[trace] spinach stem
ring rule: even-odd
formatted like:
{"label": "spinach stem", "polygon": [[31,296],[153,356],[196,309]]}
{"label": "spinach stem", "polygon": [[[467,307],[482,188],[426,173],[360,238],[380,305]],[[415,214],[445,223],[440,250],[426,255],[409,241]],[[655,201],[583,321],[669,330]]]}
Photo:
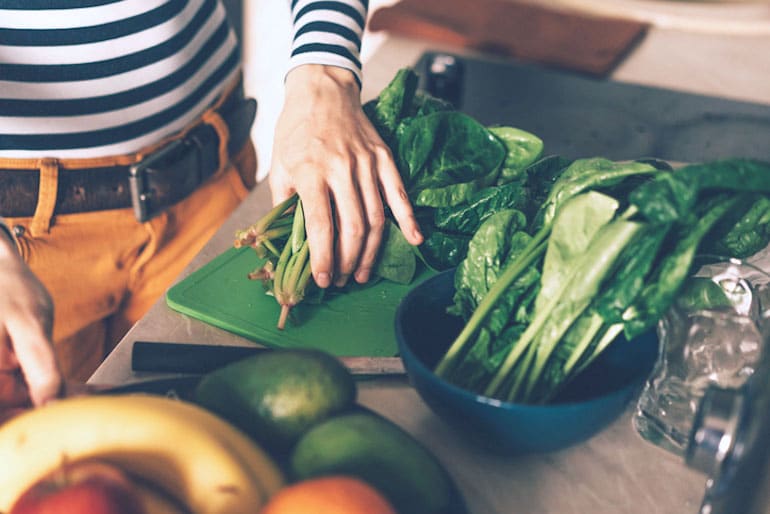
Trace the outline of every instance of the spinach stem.
{"label": "spinach stem", "polygon": [[[577,376],[591,364],[602,352],[611,343],[617,338],[622,331],[623,327],[623,323],[618,323],[607,326],[604,324],[605,330],[595,345],[589,357],[580,361],[576,369],[566,365],[563,369],[563,379],[556,387],[552,387],[540,400],[540,403],[547,403],[553,399],[571,380]],[[578,359],[571,359],[576,362]]]}
{"label": "spinach stem", "polygon": [[[609,326],[596,344],[590,356],[582,361],[574,370],[573,375],[577,375],[589,366],[617,337],[622,331],[623,327],[623,323],[617,323]],[[573,372],[572,366],[578,362],[573,362],[571,367],[565,366],[565,376],[569,376],[569,374]]]}
{"label": "spinach stem", "polygon": [[298,201],[298,196],[296,193],[285,200],[276,205],[264,216],[252,225],[242,230],[236,231],[236,239],[234,246],[237,248],[250,245],[279,219],[294,203]]}
{"label": "spinach stem", "polygon": [[284,274],[285,276],[288,262],[291,256],[291,244],[288,240],[283,248],[276,266],[273,284],[273,290],[277,300],[282,303],[283,288]]}
{"label": "spinach stem", "polygon": [[451,369],[472,337],[480,327],[486,317],[493,308],[499,299],[513,283],[527,268],[533,262],[543,254],[546,248],[546,240],[550,231],[550,226],[541,229],[527,245],[518,258],[509,264],[481,301],[459,334],[435,369],[435,373],[439,376],[445,376]]}
{"label": "spinach stem", "polygon": [[569,357],[562,367],[563,376],[567,377],[576,364],[579,362],[584,353],[588,350],[602,328],[605,326],[604,321],[598,314],[592,312],[590,327],[582,337],[571,353]]}
{"label": "spinach stem", "polygon": [[299,287],[301,275],[305,269],[308,261],[309,247],[307,240],[305,240],[297,253],[293,254],[290,260],[286,274],[284,277],[284,289],[289,303],[297,304],[297,296],[302,296],[302,288]]}
{"label": "spinach stem", "polygon": [[[485,396],[494,397],[523,352],[538,336],[543,328],[552,317],[557,306],[561,308],[565,316],[553,321],[546,339],[539,342],[533,370],[529,376],[526,391],[531,391],[539,377],[545,364],[566,330],[585,309],[590,301],[590,291],[598,289],[598,285],[614,263],[620,252],[640,230],[642,225],[625,221],[611,223],[596,236],[600,250],[596,253],[585,253],[570,275],[560,293],[552,298],[536,315],[516,342],[484,392]],[[605,241],[607,248],[604,252]]]}
{"label": "spinach stem", "polygon": [[300,251],[300,249],[305,241],[305,220],[301,200],[298,200],[295,208],[291,231],[291,236],[292,252],[296,253]]}
{"label": "spinach stem", "polygon": [[274,257],[278,257],[280,256],[280,252],[270,239],[268,239],[264,241],[263,240],[262,244]]}
{"label": "spinach stem", "polygon": [[519,396],[521,387],[523,384],[525,379],[529,374],[532,363],[536,354],[536,347],[531,345],[527,347],[527,351],[519,365],[519,367],[513,378],[513,382],[510,388],[506,399],[509,402],[519,401]]}
{"label": "spinach stem", "polygon": [[[588,327],[581,336],[580,340],[570,354],[570,360],[576,360],[588,348],[598,332],[600,331],[604,323],[602,318],[595,314],[589,314],[590,318]],[[545,362],[537,368],[537,374],[528,377],[527,385],[522,400],[526,402],[532,402],[537,400],[534,397],[535,388],[544,370]],[[566,378],[568,373],[564,372],[561,377]],[[575,327],[576,318],[571,327]]]}

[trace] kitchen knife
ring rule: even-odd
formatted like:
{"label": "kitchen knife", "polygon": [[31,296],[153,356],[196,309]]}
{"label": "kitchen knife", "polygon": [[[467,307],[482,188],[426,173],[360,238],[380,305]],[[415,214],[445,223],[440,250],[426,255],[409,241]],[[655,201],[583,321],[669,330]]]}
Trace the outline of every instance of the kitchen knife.
{"label": "kitchen knife", "polygon": [[[270,348],[253,346],[236,346],[182,343],[135,341],[132,348],[131,363],[132,371],[184,373],[201,374],[207,373],[227,364],[264,351],[271,351]],[[343,356],[338,359],[355,375],[371,375],[375,376],[394,375],[403,375],[405,371],[400,357],[359,357]]]}

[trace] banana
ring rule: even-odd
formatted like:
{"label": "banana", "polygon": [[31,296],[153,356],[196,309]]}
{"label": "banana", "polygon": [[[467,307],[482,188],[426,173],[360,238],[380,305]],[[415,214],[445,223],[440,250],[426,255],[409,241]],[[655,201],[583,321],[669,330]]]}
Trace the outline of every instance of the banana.
{"label": "banana", "polygon": [[242,439],[243,435],[235,428],[201,407],[164,397],[139,394],[128,395],[77,397],[60,400],[15,417],[0,428],[0,512],[8,511],[15,499],[33,483],[59,465],[63,459],[99,458],[118,465],[130,473],[157,484],[196,514],[224,514],[253,513],[266,501],[271,491],[284,482],[280,471],[261,449],[249,441],[247,446]]}
{"label": "banana", "polygon": [[219,435],[222,439],[241,460],[245,467],[250,470],[254,479],[261,485],[263,493],[269,498],[285,485],[285,479],[282,472],[264,450],[243,432],[222,418],[195,404],[183,401],[173,401],[168,404],[169,409],[177,411],[179,416],[185,417],[191,422],[197,422],[210,431]]}
{"label": "banana", "polygon": [[143,507],[143,514],[191,514],[186,509],[168,495],[153,484],[149,484],[144,479],[132,477],[135,490],[139,497]]}

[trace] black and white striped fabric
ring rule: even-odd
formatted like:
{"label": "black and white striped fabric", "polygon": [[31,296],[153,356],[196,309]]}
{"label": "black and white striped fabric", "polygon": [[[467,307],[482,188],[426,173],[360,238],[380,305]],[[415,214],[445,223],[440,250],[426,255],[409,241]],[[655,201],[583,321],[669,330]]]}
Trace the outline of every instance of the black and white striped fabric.
{"label": "black and white striped fabric", "polygon": [[291,57],[288,69],[307,63],[332,65],[349,69],[355,74],[360,86],[361,82],[361,64],[359,59],[362,35],[364,30],[368,7],[368,0],[329,0],[325,1],[311,0],[293,0],[291,5],[294,30]]}
{"label": "black and white striped fabric", "polygon": [[[30,158],[49,156],[64,158],[84,158],[131,153],[183,128],[203,112],[240,71],[240,52],[234,32],[228,23],[223,5],[217,0],[0,0],[0,158]],[[366,0],[323,1],[295,0],[292,4],[295,30],[291,66],[307,63],[330,64],[349,68],[360,78],[359,48],[366,11]]]}

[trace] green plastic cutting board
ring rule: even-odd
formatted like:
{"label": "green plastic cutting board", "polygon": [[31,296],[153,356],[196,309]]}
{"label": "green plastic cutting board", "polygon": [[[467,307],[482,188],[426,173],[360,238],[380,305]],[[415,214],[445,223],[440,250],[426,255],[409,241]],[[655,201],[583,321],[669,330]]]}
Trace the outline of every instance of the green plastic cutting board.
{"label": "green plastic cutting board", "polygon": [[238,249],[230,248],[168,290],[166,297],[167,304],[175,310],[215,326],[268,346],[279,347],[305,347],[322,349],[339,356],[359,356],[384,357],[397,355],[394,325],[395,311],[400,301],[413,286],[431,276],[433,272],[422,266],[411,284],[403,285],[384,280],[343,292],[333,292],[326,295],[321,303],[302,303],[293,309],[289,320],[282,331],[276,327],[280,309],[274,297],[265,294],[261,282],[247,279],[247,274],[257,268],[258,260],[251,248]]}

